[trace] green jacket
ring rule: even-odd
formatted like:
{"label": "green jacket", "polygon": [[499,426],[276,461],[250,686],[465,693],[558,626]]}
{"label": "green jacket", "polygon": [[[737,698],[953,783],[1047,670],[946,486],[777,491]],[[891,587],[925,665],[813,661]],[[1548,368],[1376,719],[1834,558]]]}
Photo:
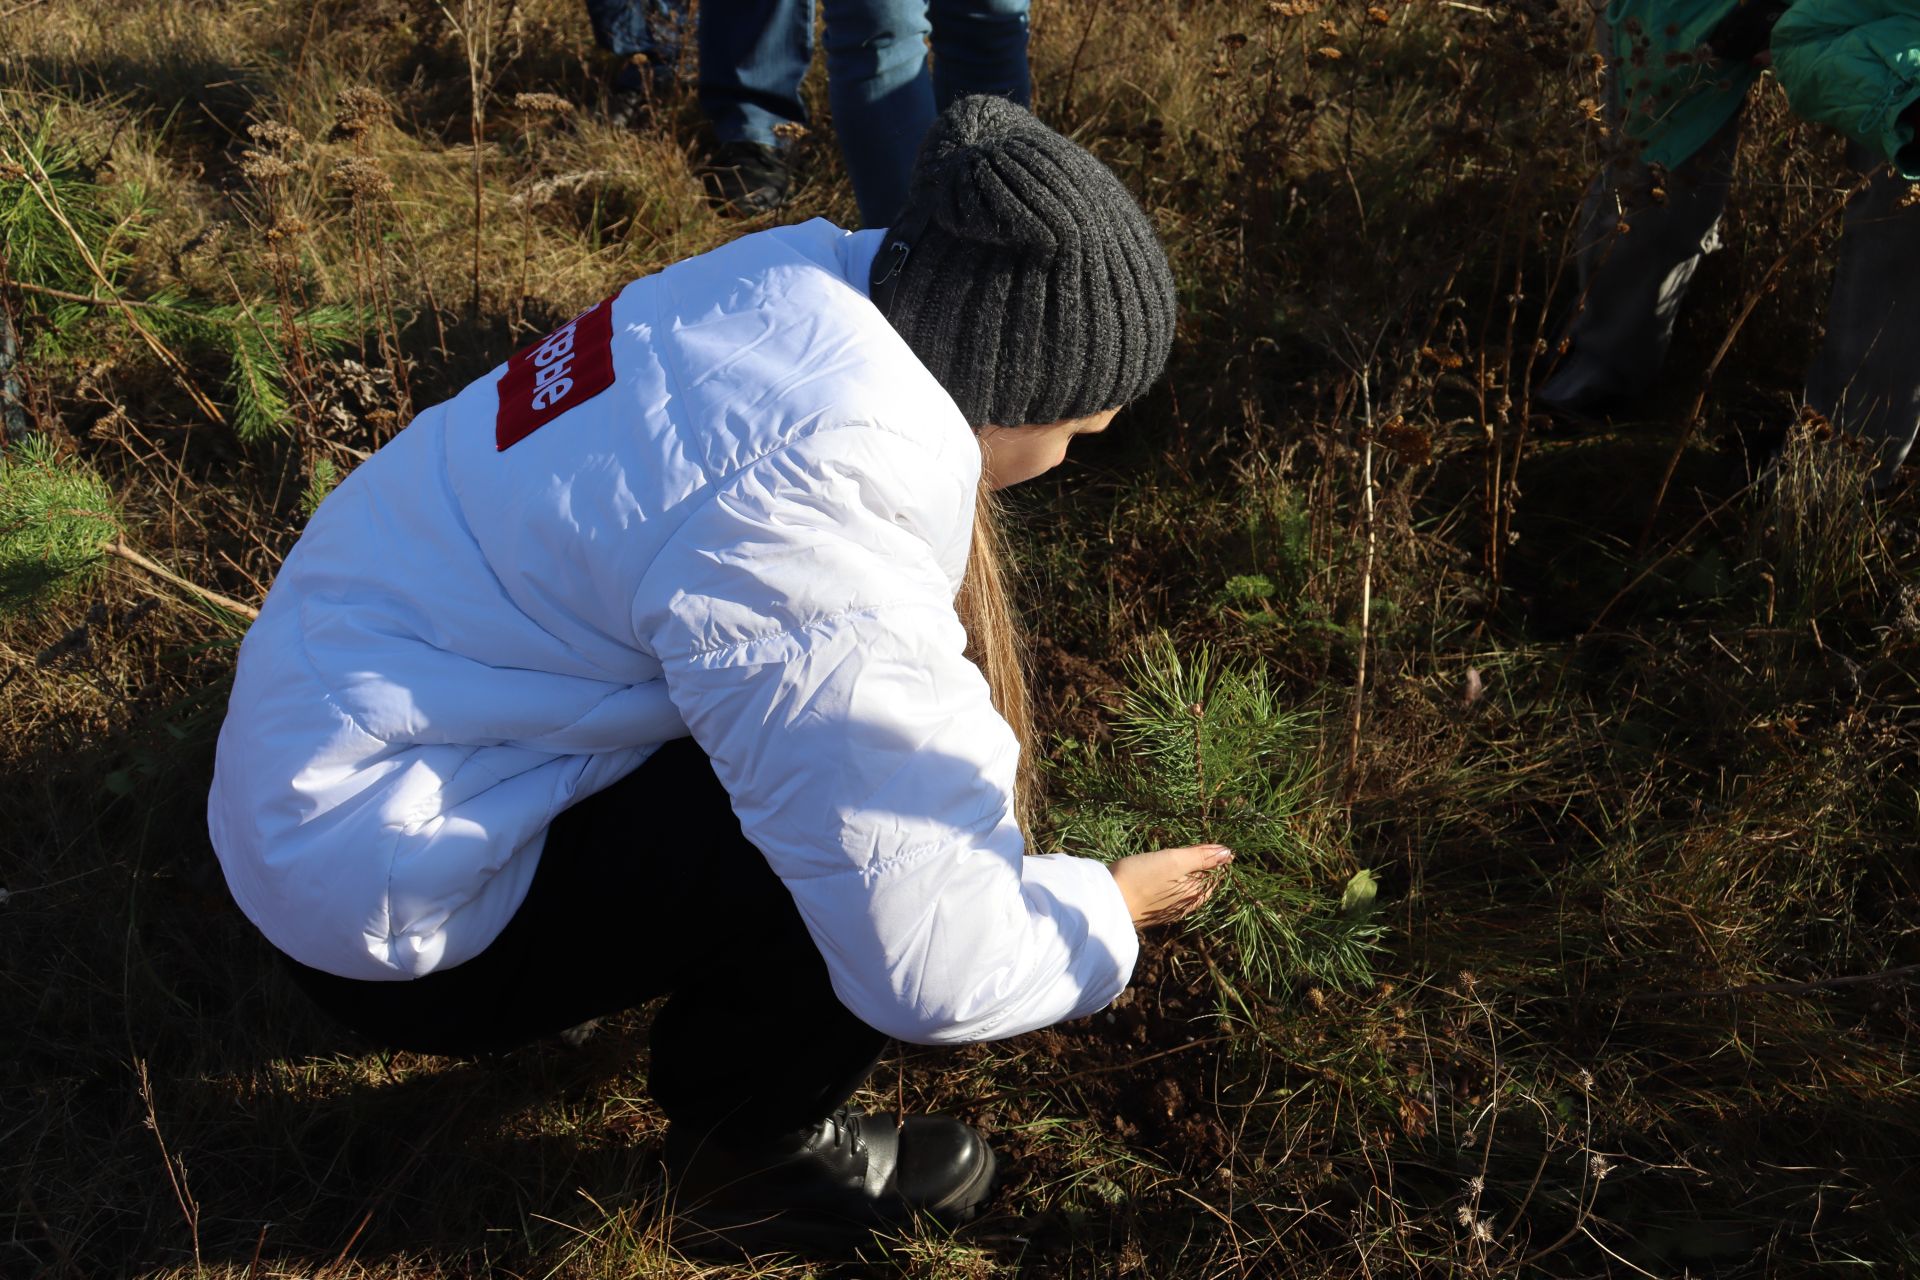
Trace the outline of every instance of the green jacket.
{"label": "green jacket", "polygon": [[1772,29],[1773,66],[1795,112],[1806,119],[1829,125],[1889,161],[1908,181],[1920,180],[1920,153],[1912,120],[1900,118],[1920,99],[1920,8],[1910,0],[1799,0]]}
{"label": "green jacket", "polygon": [[[1920,154],[1912,126],[1899,118],[1920,96],[1920,11],[1911,0],[1797,0],[1772,29],[1773,68],[1795,111],[1806,119],[1831,126],[1897,165],[1909,180],[1920,179]],[[1642,144],[1644,159],[1673,168],[1686,160],[1734,117],[1759,71],[1749,61],[1720,59],[1706,50],[1710,39],[1742,6],[1742,0],[1613,0],[1606,11],[1617,72],[1613,79],[1616,109],[1629,136]]]}

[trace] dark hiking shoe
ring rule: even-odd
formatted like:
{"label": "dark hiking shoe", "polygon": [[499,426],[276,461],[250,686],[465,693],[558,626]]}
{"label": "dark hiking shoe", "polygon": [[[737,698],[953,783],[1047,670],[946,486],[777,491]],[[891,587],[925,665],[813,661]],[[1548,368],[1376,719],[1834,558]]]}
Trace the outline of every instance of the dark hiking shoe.
{"label": "dark hiking shoe", "polygon": [[996,1164],[992,1150],[978,1132],[958,1121],[942,1116],[913,1116],[901,1122],[891,1111],[868,1115],[844,1106],[810,1129],[752,1149],[731,1148],[711,1138],[669,1130],[666,1161],[673,1198],[676,1243],[685,1248],[751,1253],[774,1251],[845,1253],[870,1242],[874,1233],[900,1231],[922,1215],[947,1228],[971,1221],[990,1196]]}
{"label": "dark hiking shoe", "polygon": [[649,131],[659,118],[665,115],[676,94],[676,86],[673,68],[665,64],[648,61],[643,54],[621,60],[608,84],[607,95],[607,120],[613,125],[639,132]]}
{"label": "dark hiking shoe", "polygon": [[1582,360],[1577,351],[1561,362],[1544,382],[1534,388],[1529,406],[1532,411],[1545,414],[1570,427],[1589,430],[1607,427],[1612,419],[1628,409],[1636,397],[1617,373],[1594,362]]}
{"label": "dark hiking shoe", "polygon": [[768,212],[786,204],[791,192],[792,174],[784,154],[776,148],[751,141],[734,141],[718,145],[700,174],[711,198],[726,211],[743,216]]}

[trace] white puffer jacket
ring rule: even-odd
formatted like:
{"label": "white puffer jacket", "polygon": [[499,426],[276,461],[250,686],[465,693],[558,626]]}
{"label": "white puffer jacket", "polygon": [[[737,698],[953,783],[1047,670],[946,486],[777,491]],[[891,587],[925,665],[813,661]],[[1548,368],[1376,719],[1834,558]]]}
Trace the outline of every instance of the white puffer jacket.
{"label": "white puffer jacket", "polygon": [[[958,409],[865,296],[877,236],[816,222],[755,234],[639,281],[416,420],[328,496],[286,562],[241,651],[209,804],[210,833],[238,903],[275,945],[307,966],[358,979],[409,979],[467,961],[494,939],[522,900],[553,817],[638,767],[659,743],[690,733],[710,755],[745,830],[792,892],[846,1007],[878,1030],[909,1042],[946,1043],[1008,1036],[1101,1009],[1125,987],[1138,947],[1125,903],[1103,865],[1067,856],[1027,857],[1009,806],[1017,749],[965,647],[952,602],[965,566],[981,459]],[[650,847],[639,814],[632,848],[608,856],[685,857],[699,851]]]}

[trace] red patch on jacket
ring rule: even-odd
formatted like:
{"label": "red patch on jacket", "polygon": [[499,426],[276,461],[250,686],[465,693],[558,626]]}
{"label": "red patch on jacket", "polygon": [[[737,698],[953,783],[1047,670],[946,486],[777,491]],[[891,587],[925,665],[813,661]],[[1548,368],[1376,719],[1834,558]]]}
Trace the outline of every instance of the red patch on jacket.
{"label": "red patch on jacket", "polygon": [[580,314],[547,337],[514,355],[498,383],[499,405],[496,420],[496,449],[502,452],[563,413],[607,389],[614,379],[611,345],[611,315],[612,297]]}

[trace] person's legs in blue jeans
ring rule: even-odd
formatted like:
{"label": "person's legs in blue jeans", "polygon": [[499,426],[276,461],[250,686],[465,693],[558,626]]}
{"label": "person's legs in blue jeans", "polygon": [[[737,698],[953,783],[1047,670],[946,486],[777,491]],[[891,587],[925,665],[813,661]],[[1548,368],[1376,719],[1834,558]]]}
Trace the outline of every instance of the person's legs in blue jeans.
{"label": "person's legs in blue jeans", "polygon": [[[636,125],[643,119],[650,103],[662,99],[671,91],[690,18],[686,0],[584,0],[587,13],[597,45],[620,60],[610,87],[609,113],[619,124]],[[644,67],[632,61],[637,54],[644,59]]]}
{"label": "person's legs in blue jeans", "polygon": [[935,116],[932,83],[927,67],[926,40],[930,30],[926,0],[822,0],[826,23],[825,37],[830,101],[841,152],[854,186],[864,226],[887,226],[904,203],[913,160],[919,143]]}
{"label": "person's legs in blue jeans", "polygon": [[1028,107],[1031,102],[1031,83],[1028,56],[1028,0],[930,0],[928,7],[932,31],[934,105],[936,112],[944,110],[957,98],[974,94],[996,94]]}
{"label": "person's legs in blue jeans", "polygon": [[[1031,97],[1027,58],[1027,1],[1023,0],[824,0],[829,86],[836,130],[865,226],[888,226],[904,203],[919,142],[939,111],[957,97],[978,93],[1000,94],[1025,106]],[[927,36],[932,35],[933,66],[928,72]]]}
{"label": "person's legs in blue jeans", "polygon": [[585,0],[585,6],[596,41],[602,49],[619,56],[645,55],[651,65],[670,75],[678,58],[689,19],[686,0]]}
{"label": "person's legs in blue jeans", "polygon": [[719,144],[750,142],[771,148],[782,145],[773,128],[782,123],[804,124],[806,117],[799,90],[812,56],[813,9],[811,0],[703,0],[698,21],[699,76],[698,99]]}

